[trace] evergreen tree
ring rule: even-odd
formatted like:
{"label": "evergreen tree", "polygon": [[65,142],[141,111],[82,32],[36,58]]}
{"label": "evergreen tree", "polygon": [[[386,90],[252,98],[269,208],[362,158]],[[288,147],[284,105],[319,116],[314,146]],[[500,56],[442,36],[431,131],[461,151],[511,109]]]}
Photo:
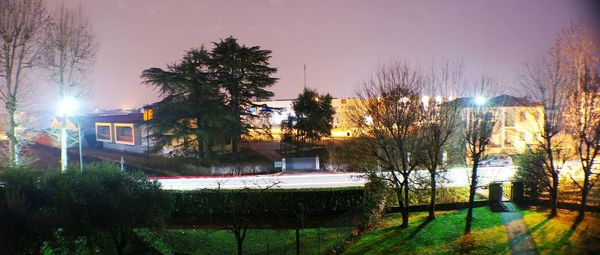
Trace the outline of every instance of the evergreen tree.
{"label": "evergreen tree", "polygon": [[206,48],[188,50],[180,63],[169,65],[167,69],[151,68],[143,71],[142,77],[145,84],[158,88],[163,99],[152,106],[153,118],[148,122],[152,133],[150,137],[154,142],[153,151],[159,151],[165,146],[172,146],[176,153],[191,154],[196,156],[200,165],[205,163],[206,159],[212,155],[214,145],[218,143],[223,134],[220,133],[224,124],[224,97],[218,86],[212,83],[209,69],[210,55]]}
{"label": "evergreen tree", "polygon": [[320,140],[321,138],[330,136],[333,125],[333,117],[335,111],[332,105],[332,97],[328,94],[320,96],[316,90],[305,88],[303,93],[299,94],[297,99],[294,100],[293,105],[293,109],[296,116],[289,118],[283,126],[293,127],[295,140],[303,144],[310,143]]}
{"label": "evergreen tree", "polygon": [[251,102],[269,99],[273,96],[272,92],[265,89],[275,84],[278,79],[270,76],[278,70],[269,66],[269,60],[271,57],[271,51],[262,49],[258,46],[249,47],[238,43],[236,38],[230,37],[215,43],[211,53],[210,69],[214,83],[220,87],[225,93],[225,105],[229,111],[229,134],[231,138],[232,154],[232,160],[237,160],[242,135],[247,133],[250,129],[254,129],[253,120],[258,117],[248,111],[249,108],[258,106]]}

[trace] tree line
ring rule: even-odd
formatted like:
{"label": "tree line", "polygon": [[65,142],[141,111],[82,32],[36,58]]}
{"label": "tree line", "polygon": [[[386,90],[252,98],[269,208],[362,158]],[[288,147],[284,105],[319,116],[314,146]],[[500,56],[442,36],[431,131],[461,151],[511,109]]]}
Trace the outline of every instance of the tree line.
{"label": "tree line", "polygon": [[[402,227],[408,227],[410,198],[409,193],[424,185],[430,189],[429,221],[435,219],[435,199],[438,177],[448,166],[448,153],[458,153],[466,157],[470,170],[469,204],[465,227],[465,235],[471,232],[474,200],[478,186],[478,164],[487,156],[493,134],[498,123],[504,123],[502,96],[490,102],[483,97],[470,97],[447,100],[425,95],[447,95],[456,92],[456,88],[470,88],[469,94],[484,96],[493,94],[498,85],[488,76],[470,80],[465,79],[461,63],[456,63],[425,71],[405,62],[397,61],[381,66],[371,77],[361,84],[358,94],[360,104],[351,118],[356,127],[357,137],[355,143],[365,157],[355,166],[368,172],[371,179],[378,178],[384,179],[396,196],[402,213]],[[586,22],[577,22],[563,30],[553,47],[542,55],[526,63],[519,81],[524,94],[529,95],[519,103],[533,112],[538,111],[542,113],[534,130],[529,130],[535,137],[535,142],[527,146],[527,151],[538,156],[530,158],[528,169],[538,172],[523,175],[537,178],[537,185],[550,192],[551,202],[550,218],[556,216],[559,190],[559,179],[572,181],[580,190],[579,220],[584,218],[590,190],[598,180],[597,164],[600,153],[600,48],[598,33]],[[560,172],[567,160],[575,160],[583,178],[577,179]],[[428,169],[429,177],[424,179],[415,173],[416,168]],[[457,144],[462,148],[458,151],[451,148]]]}

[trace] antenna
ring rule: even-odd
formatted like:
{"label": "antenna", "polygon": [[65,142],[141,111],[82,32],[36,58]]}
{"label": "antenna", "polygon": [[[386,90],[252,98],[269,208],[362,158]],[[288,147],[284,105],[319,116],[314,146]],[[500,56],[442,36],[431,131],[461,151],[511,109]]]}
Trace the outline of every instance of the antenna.
{"label": "antenna", "polygon": [[304,89],[306,89],[306,84],[307,86],[306,81],[306,64],[304,64]]}

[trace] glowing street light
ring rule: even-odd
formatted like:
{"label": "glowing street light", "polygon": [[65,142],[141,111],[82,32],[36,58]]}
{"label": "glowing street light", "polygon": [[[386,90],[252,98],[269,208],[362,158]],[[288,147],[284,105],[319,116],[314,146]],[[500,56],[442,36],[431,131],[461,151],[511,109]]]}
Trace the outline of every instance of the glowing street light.
{"label": "glowing street light", "polygon": [[[60,129],[61,158],[61,162],[60,163],[61,167],[61,171],[64,172],[67,170],[67,138],[66,125],[67,117],[73,115],[77,108],[77,102],[74,98],[70,97],[64,97],[59,100],[58,105],[58,113],[62,118]],[[82,168],[81,141],[81,130],[78,124],[79,139],[80,159],[80,168]]]}
{"label": "glowing street light", "polygon": [[479,106],[481,106],[485,104],[486,100],[487,99],[481,96],[477,96],[475,99],[475,104]]}
{"label": "glowing street light", "polygon": [[70,97],[64,97],[59,101],[58,108],[58,114],[61,116],[68,116],[72,115],[75,111],[77,107],[77,102],[74,98]]}

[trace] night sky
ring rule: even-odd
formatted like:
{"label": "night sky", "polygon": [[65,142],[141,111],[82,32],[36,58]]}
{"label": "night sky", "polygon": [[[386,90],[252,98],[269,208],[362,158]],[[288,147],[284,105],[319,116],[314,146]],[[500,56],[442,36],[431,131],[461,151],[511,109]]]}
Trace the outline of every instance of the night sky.
{"label": "night sky", "polygon": [[283,0],[211,1],[187,0],[68,0],[72,5],[80,3],[90,18],[95,30],[99,46],[96,62],[89,79],[91,90],[88,103],[91,107],[108,108],[130,108],[157,101],[157,92],[142,84],[139,77],[142,70],[152,67],[164,67],[181,59],[185,50],[203,45],[212,48],[212,42],[231,36],[237,37],[241,43],[251,46],[257,45],[273,51],[271,65],[280,69],[275,75],[281,80],[272,88],[276,99],[294,98],[303,88],[303,65],[307,64],[307,83],[321,92],[329,92],[335,97],[353,97],[356,86],[381,64],[397,58],[423,66],[434,61],[463,59],[469,74],[476,76],[482,73],[495,76],[504,89],[514,86],[520,65],[527,59],[539,54],[550,47],[562,28],[574,21],[593,15],[585,1],[553,0],[514,0],[492,1],[485,0],[421,1],[403,1],[313,0],[299,1]]}

